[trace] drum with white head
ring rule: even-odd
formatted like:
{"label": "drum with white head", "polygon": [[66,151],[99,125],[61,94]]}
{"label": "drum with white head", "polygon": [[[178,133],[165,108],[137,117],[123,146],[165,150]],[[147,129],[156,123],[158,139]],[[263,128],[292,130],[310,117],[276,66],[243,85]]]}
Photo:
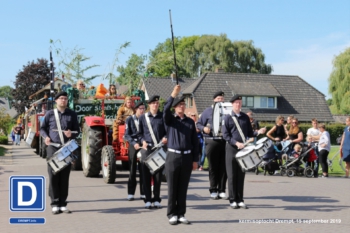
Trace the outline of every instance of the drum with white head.
{"label": "drum with white head", "polygon": [[166,159],[166,153],[163,148],[164,147],[159,147],[149,155],[148,156],[145,160],[145,164],[149,169],[152,174],[154,174],[159,171],[162,167],[164,167]]}
{"label": "drum with white head", "polygon": [[213,136],[222,136],[221,129],[221,128],[223,124],[225,114],[226,115],[230,115],[232,111],[232,104],[229,102],[216,102],[213,108],[213,113],[212,117],[213,121],[213,125],[212,128]]}
{"label": "drum with white head", "polygon": [[272,146],[272,142],[269,138],[265,137],[264,137],[260,139],[256,142],[256,145],[263,144],[267,150],[269,148]]}
{"label": "drum with white head", "polygon": [[255,151],[259,157],[261,159],[262,159],[264,155],[268,152],[268,148],[266,148],[264,144],[257,144],[255,147]]}
{"label": "drum with white head", "polygon": [[244,171],[257,167],[261,161],[261,160],[255,151],[255,146],[246,146],[236,154],[236,158],[242,169],[242,171]]}

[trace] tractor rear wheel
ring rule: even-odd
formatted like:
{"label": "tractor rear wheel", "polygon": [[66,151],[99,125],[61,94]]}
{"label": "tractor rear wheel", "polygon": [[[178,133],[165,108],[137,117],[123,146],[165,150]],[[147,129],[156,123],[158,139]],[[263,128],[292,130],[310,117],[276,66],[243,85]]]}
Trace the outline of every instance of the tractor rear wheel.
{"label": "tractor rear wheel", "polygon": [[40,148],[41,152],[40,156],[45,159],[47,156],[47,152],[46,148],[47,150],[47,145],[45,144],[45,140],[40,136],[39,136],[41,140],[38,141],[41,141]]}
{"label": "tractor rear wheel", "polygon": [[102,171],[103,178],[105,183],[110,184],[114,183],[115,182],[116,174],[116,166],[115,155],[113,147],[109,145],[102,147],[102,157],[101,161]]}
{"label": "tractor rear wheel", "polygon": [[81,145],[81,150],[82,164],[83,172],[86,177],[96,177],[99,175],[101,168],[101,159],[102,141],[103,127],[99,126],[91,127],[84,123],[83,130]]}

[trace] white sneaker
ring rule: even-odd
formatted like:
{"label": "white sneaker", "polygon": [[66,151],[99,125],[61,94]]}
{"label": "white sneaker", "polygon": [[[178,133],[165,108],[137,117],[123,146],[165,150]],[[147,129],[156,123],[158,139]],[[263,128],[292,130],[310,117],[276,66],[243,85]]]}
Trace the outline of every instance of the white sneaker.
{"label": "white sneaker", "polygon": [[150,209],[151,207],[151,202],[146,202],[145,207],[146,209]]}
{"label": "white sneaker", "polygon": [[234,203],[230,203],[230,207],[234,209],[238,209],[239,208],[236,202],[232,202]]}
{"label": "white sneaker", "polygon": [[247,205],[244,204],[244,202],[240,202],[239,204],[238,202],[238,206],[241,208],[248,209]]}
{"label": "white sneaker", "polygon": [[71,212],[68,208],[64,207],[60,207],[60,211],[63,213],[71,213]]}
{"label": "white sneaker", "polygon": [[145,199],[145,195],[140,195],[140,199]]}
{"label": "white sneaker", "polygon": [[274,175],[280,174],[281,173],[277,170],[275,170]]}
{"label": "white sneaker", "polygon": [[221,192],[219,195],[220,198],[225,199],[226,197],[226,196],[225,192]]}
{"label": "white sneaker", "polygon": [[52,214],[57,215],[55,214],[59,214],[59,207],[52,207]]}
{"label": "white sneaker", "polygon": [[161,204],[157,201],[156,200],[153,204],[154,208],[157,208],[158,209],[162,208]]}
{"label": "white sneaker", "polygon": [[190,222],[184,217],[180,217],[179,220],[180,223],[185,224],[190,224]]}
{"label": "white sneaker", "polygon": [[134,195],[129,194],[127,197],[127,200],[130,201],[134,200]]}
{"label": "white sneaker", "polygon": [[177,216],[173,216],[173,217],[169,219],[169,224],[172,225],[176,225],[178,222],[178,217]]}
{"label": "white sneaker", "polygon": [[215,200],[218,199],[218,193],[216,192],[212,192],[214,193],[211,193],[210,197]]}

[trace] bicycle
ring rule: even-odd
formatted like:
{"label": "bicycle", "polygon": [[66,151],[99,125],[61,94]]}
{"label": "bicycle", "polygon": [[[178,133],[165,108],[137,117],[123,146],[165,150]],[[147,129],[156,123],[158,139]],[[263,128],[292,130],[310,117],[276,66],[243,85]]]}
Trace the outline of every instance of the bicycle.
{"label": "bicycle", "polygon": [[[330,170],[333,171],[333,161],[336,157],[340,155],[340,150],[339,150],[330,158],[332,159],[327,158],[327,163]],[[339,164],[343,171],[345,172],[345,163],[341,157],[339,160]]]}

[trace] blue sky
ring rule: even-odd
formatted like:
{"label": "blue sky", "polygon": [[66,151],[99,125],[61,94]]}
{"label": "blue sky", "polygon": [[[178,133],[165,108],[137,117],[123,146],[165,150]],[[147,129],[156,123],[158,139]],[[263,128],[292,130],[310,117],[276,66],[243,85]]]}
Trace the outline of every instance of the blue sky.
{"label": "blue sky", "polygon": [[[141,54],[146,54],[158,44],[171,36],[169,20],[169,9],[172,10],[173,27],[175,36],[185,36],[226,33],[231,40],[253,40],[255,46],[261,48],[265,55],[267,63],[272,65],[274,70],[272,74],[287,75],[298,75],[324,94],[328,95],[328,78],[332,69],[332,59],[350,45],[350,0],[235,0],[206,0],[148,1],[86,0],[36,1],[14,0],[10,1],[0,0],[0,86],[8,85],[13,86],[17,72],[30,61],[40,58],[49,59],[49,39],[60,40],[64,48],[84,47],[84,54],[93,58],[85,65],[96,64],[101,66],[94,69],[90,74],[102,74],[109,71],[117,48],[126,41],[130,41],[131,45],[118,57],[122,66],[132,53]],[[108,83],[98,78],[93,83]],[[54,61],[58,62],[58,57],[54,57]]]}

